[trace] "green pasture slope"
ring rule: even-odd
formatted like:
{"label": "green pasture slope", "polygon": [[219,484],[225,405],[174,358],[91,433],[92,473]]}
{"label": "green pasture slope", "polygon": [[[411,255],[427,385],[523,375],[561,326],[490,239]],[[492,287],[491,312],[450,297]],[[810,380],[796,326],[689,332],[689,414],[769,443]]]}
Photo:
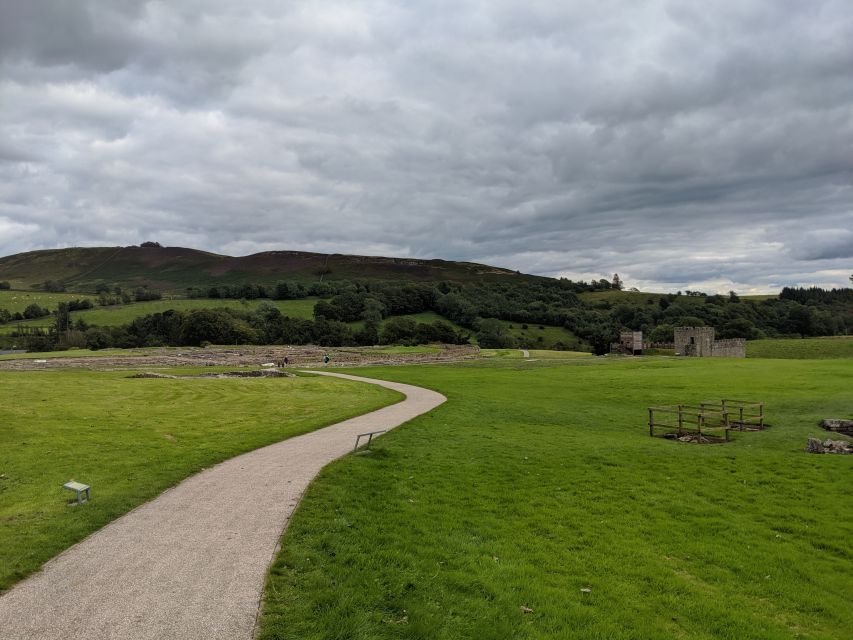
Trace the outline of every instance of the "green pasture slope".
{"label": "green pasture slope", "polygon": [[[652,293],[624,290],[605,290],[601,291],[583,292],[579,294],[580,299],[588,303],[603,302],[614,304],[648,304],[657,303],[662,296],[672,294]],[[680,302],[699,304],[705,304],[705,297],[681,295],[675,298]],[[758,302],[763,300],[777,298],[777,294],[761,294],[759,295],[748,295],[738,296],[743,300],[753,300]]]}
{"label": "green pasture slope", "polygon": [[[809,436],[826,436],[815,424],[824,416],[850,416],[853,405],[853,360],[769,360],[629,358],[530,362],[497,358],[472,364],[362,369],[357,373],[441,390],[449,402],[376,441],[373,454],[349,456],[327,467],[310,487],[289,526],[268,580],[261,638],[431,639],[716,639],[849,638],[853,623],[853,501],[850,497],[851,457],[809,455],[803,449]],[[771,428],[763,432],[738,434],[730,444],[701,446],[648,437],[647,406],[722,397],[763,400]]]}
{"label": "green pasture slope", "polygon": [[[156,313],[161,313],[168,310],[190,311],[196,309],[206,309],[227,308],[252,311],[264,302],[275,305],[284,315],[296,318],[309,319],[313,318],[313,308],[319,299],[311,298],[292,300],[249,300],[245,301],[229,299],[177,299],[149,301],[102,307],[98,306],[91,309],[71,312],[70,316],[73,322],[81,319],[93,326],[117,326],[131,323],[134,319]],[[21,322],[13,322],[0,326],[0,335],[9,335],[20,326],[49,328],[54,322],[54,316]],[[60,300],[56,300],[51,306],[46,301],[38,303],[54,310]],[[65,294],[35,294],[44,296],[49,295],[67,295]],[[71,298],[86,298],[78,295]]]}
{"label": "green pasture slope", "polygon": [[588,347],[574,333],[563,327],[544,325],[533,323],[526,324],[522,323],[503,321],[508,333],[514,337],[519,347],[526,347],[530,349],[548,350],[560,345],[565,349],[581,350]]}
{"label": "green pasture slope", "polygon": [[150,301],[109,307],[102,307],[71,313],[73,320],[82,319],[91,325],[104,326],[116,326],[130,323],[136,318],[155,313],[161,313],[170,309],[181,311],[201,309],[227,308],[250,311],[254,310],[264,302],[275,305],[283,314],[291,317],[309,319],[313,317],[313,308],[319,299],[308,298],[296,300],[249,300],[245,301],[229,299],[181,299]]}
{"label": "green pasture slope", "polygon": [[[236,455],[398,401],[401,395],[375,386],[358,385],[325,378],[229,379],[129,379],[130,372],[97,372],[72,370],[55,372],[0,372],[0,592],[38,568],[42,563],[124,513],[199,470]],[[83,508],[67,508],[68,493],[60,486],[72,478],[92,485],[92,501]]]}
{"label": "green pasture slope", "polygon": [[79,294],[36,292],[13,290],[0,290],[0,309],[7,309],[10,313],[23,312],[30,304],[37,304],[41,307],[46,308],[52,311],[58,308],[59,303],[89,297],[93,297]]}
{"label": "green pasture slope", "polygon": [[853,358],[853,336],[798,339],[774,339],[747,341],[747,358],[800,359]]}

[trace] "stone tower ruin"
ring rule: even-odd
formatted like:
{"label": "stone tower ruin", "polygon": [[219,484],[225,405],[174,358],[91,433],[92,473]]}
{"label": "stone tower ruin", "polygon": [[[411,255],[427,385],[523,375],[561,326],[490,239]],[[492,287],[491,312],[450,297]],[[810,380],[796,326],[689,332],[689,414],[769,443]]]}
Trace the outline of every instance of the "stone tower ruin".
{"label": "stone tower ruin", "polygon": [[676,327],[674,330],[674,345],[676,355],[690,356],[695,357],[711,357],[713,350],[713,344],[716,330],[712,327]]}
{"label": "stone tower ruin", "polygon": [[715,329],[711,327],[675,327],[674,332],[674,346],[676,355],[694,357],[746,357],[745,339],[739,338],[720,340],[715,340]]}

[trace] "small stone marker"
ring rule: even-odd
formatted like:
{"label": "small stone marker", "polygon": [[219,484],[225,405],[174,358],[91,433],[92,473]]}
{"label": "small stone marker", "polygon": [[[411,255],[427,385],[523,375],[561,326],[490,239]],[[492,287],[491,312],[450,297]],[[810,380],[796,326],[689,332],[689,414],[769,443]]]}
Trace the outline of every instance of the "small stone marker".
{"label": "small stone marker", "polygon": [[[90,497],[90,486],[88,485],[71,480],[63,485],[63,487],[76,492],[76,502],[68,503],[72,506],[82,504],[89,501]],[[85,494],[85,498],[84,500],[83,494]]]}

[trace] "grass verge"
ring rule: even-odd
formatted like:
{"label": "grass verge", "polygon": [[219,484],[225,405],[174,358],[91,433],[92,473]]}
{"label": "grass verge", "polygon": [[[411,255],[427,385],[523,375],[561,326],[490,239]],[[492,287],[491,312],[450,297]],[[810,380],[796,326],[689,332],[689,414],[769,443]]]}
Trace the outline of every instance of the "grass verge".
{"label": "grass verge", "polygon": [[[611,361],[590,358],[571,362],[528,362],[494,359],[469,365],[362,369],[357,373],[435,388],[448,396],[448,403],[377,440],[373,455],[349,456],[327,467],[309,489],[290,524],[268,580],[261,638],[437,639],[574,638],[592,639],[747,638],[846,638],[853,627],[853,556],[847,543],[853,536],[853,503],[849,498],[850,457],[809,455],[802,451],[809,435],[826,435],[815,424],[821,417],[848,415],[853,401],[853,365],[843,360],[628,359]],[[731,444],[700,446],[647,437],[646,406],[727,397],[764,400],[772,429],[737,435]]]}
{"label": "grass verge", "polygon": [[796,339],[771,339],[747,341],[747,358],[796,359],[820,359],[853,358],[853,336]]}
{"label": "grass verge", "polygon": [[[39,567],[43,562],[119,516],[190,475],[233,456],[390,404],[402,396],[386,389],[318,377],[263,379],[201,379],[195,380],[129,379],[130,372],[65,371],[0,373],[0,592]],[[72,478],[92,485],[92,502],[80,508],[67,508],[68,493],[60,485]]]}

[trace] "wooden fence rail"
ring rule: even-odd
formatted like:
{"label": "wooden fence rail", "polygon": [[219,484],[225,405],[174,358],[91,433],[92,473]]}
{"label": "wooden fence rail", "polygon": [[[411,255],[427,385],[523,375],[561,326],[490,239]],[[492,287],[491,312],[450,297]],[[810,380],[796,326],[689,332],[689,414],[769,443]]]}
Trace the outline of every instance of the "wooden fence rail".
{"label": "wooden fence rail", "polygon": [[648,408],[649,418],[648,423],[650,436],[660,435],[664,437],[679,438],[692,435],[695,442],[730,440],[729,431],[734,430],[758,430],[764,428],[764,405],[760,402],[730,399],[723,399],[719,401],[711,401],[694,404],[683,404],[653,407]]}

